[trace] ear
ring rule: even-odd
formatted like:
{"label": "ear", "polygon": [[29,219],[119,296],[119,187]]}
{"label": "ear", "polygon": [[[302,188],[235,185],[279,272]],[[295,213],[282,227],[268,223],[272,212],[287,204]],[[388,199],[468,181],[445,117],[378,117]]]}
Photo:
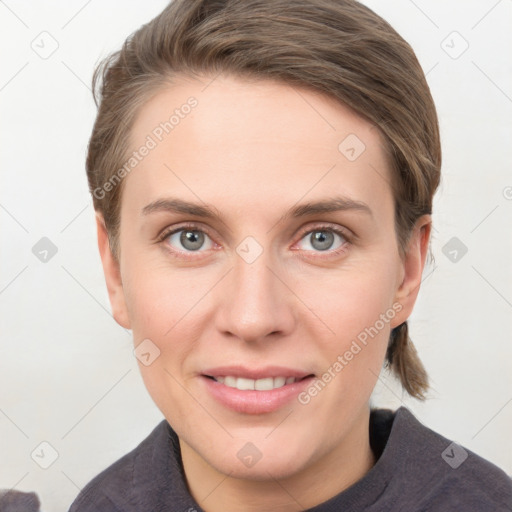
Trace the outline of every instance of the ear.
{"label": "ear", "polygon": [[428,250],[432,224],[430,215],[423,215],[416,222],[412,232],[402,261],[403,269],[401,275],[401,281],[397,289],[395,297],[395,303],[399,303],[402,307],[391,323],[391,327],[396,327],[406,321],[412,312],[421,284],[423,271]]}
{"label": "ear", "polygon": [[102,214],[97,214],[96,217],[98,245],[101,259],[108,292],[114,318],[118,324],[127,329],[131,328],[127,309],[125,301],[124,291],[121,277],[120,266],[117,260],[112,253],[104,220]]}

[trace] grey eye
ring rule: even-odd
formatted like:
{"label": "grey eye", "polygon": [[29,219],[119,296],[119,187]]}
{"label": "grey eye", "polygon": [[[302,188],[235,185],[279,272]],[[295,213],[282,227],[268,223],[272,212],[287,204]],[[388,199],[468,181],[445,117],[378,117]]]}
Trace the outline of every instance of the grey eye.
{"label": "grey eye", "polygon": [[300,243],[300,249],[314,252],[318,252],[331,250],[335,250],[343,246],[348,240],[341,234],[331,229],[316,229],[305,234]]}
{"label": "grey eye", "polygon": [[310,234],[310,243],[312,247],[320,251],[322,251],[330,249],[334,242],[334,235],[332,232],[324,231],[316,231]]}
{"label": "grey eye", "polygon": [[203,232],[199,230],[187,229],[181,229],[169,235],[167,239],[168,242],[175,250],[184,252],[191,251],[207,250],[212,248],[213,244],[210,238]]}
{"label": "grey eye", "polygon": [[195,251],[201,248],[204,243],[204,233],[197,231],[189,231],[185,230],[181,232],[180,238],[180,242],[185,249]]}

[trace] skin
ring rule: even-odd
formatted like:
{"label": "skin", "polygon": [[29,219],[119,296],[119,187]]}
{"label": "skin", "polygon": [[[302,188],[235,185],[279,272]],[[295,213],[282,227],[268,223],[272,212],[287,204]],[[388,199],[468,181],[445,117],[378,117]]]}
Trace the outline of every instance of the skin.
{"label": "skin", "polygon": [[[387,158],[378,129],[346,107],[320,94],[270,81],[251,81],[223,74],[215,79],[181,79],[156,93],[142,108],[133,126],[131,143],[134,149],[176,108],[193,95],[199,103],[124,179],[121,209],[119,261],[112,257],[102,217],[98,214],[98,241],[114,317],[120,325],[133,330],[135,346],[149,338],[161,352],[149,366],[139,365],[149,393],[180,438],[184,469],[191,493],[205,511],[295,511],[314,506],[334,496],[364,476],[375,462],[368,440],[369,399],[382,366],[391,329],[405,321],[411,312],[418,292],[428,246],[431,218],[425,215],[416,223],[404,258],[399,253],[394,224],[394,204]],[[240,364],[250,367],[277,365],[300,369],[320,377],[360,334],[395,304],[401,309],[307,406],[293,400],[273,413],[245,414],[227,409],[206,392],[201,371],[214,366]],[[367,204],[371,212],[353,209],[283,218],[287,211],[299,204],[328,200],[337,195]],[[152,202],[170,197],[212,207],[222,218],[208,218],[170,211],[142,212]],[[180,228],[187,222],[207,233],[204,246],[194,252],[181,245],[179,235],[158,239],[165,228]],[[337,148],[350,133],[356,135],[367,147],[357,159],[351,162]],[[249,264],[237,253],[237,247],[249,235],[264,249],[257,259]],[[311,232],[344,229],[346,237],[334,235],[331,248],[321,250],[311,243]],[[254,444],[263,456],[253,467],[246,467],[236,454],[248,441]]]}

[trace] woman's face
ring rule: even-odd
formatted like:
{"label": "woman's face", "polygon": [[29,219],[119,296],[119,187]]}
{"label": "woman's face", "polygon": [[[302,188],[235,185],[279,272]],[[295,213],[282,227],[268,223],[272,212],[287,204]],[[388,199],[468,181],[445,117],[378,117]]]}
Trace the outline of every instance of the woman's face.
{"label": "woman's face", "polygon": [[368,402],[383,362],[391,329],[406,320],[414,303],[423,261],[417,250],[409,260],[400,259],[394,227],[394,208],[390,173],[379,131],[349,109],[321,95],[270,81],[243,81],[226,75],[201,81],[183,80],[161,91],[142,107],[132,130],[131,149],[138,152],[137,163],[124,179],[121,211],[119,272],[100,241],[110,295],[116,320],[133,331],[141,372],[150,394],[181,439],[182,446],[190,448],[217,471],[245,478],[287,477],[307,468],[345,447],[356,429],[367,431]]}

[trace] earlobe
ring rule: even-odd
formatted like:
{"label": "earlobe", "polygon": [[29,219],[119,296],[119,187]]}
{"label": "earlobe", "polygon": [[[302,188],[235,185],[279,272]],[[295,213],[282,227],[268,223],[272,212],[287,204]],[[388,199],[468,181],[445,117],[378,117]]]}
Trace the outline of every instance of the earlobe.
{"label": "earlobe", "polygon": [[96,213],[97,234],[98,246],[102,263],[107,288],[114,318],[118,324],[127,329],[131,328],[125,300],[124,292],[119,263],[112,253],[110,245],[107,231],[102,214]]}
{"label": "earlobe", "polygon": [[395,327],[406,321],[412,312],[420,287],[424,268],[428,251],[431,229],[431,215],[424,215],[419,218],[414,227],[410,237],[406,252],[403,258],[403,278],[396,292],[395,301],[401,305],[400,314],[395,317],[392,327]]}

